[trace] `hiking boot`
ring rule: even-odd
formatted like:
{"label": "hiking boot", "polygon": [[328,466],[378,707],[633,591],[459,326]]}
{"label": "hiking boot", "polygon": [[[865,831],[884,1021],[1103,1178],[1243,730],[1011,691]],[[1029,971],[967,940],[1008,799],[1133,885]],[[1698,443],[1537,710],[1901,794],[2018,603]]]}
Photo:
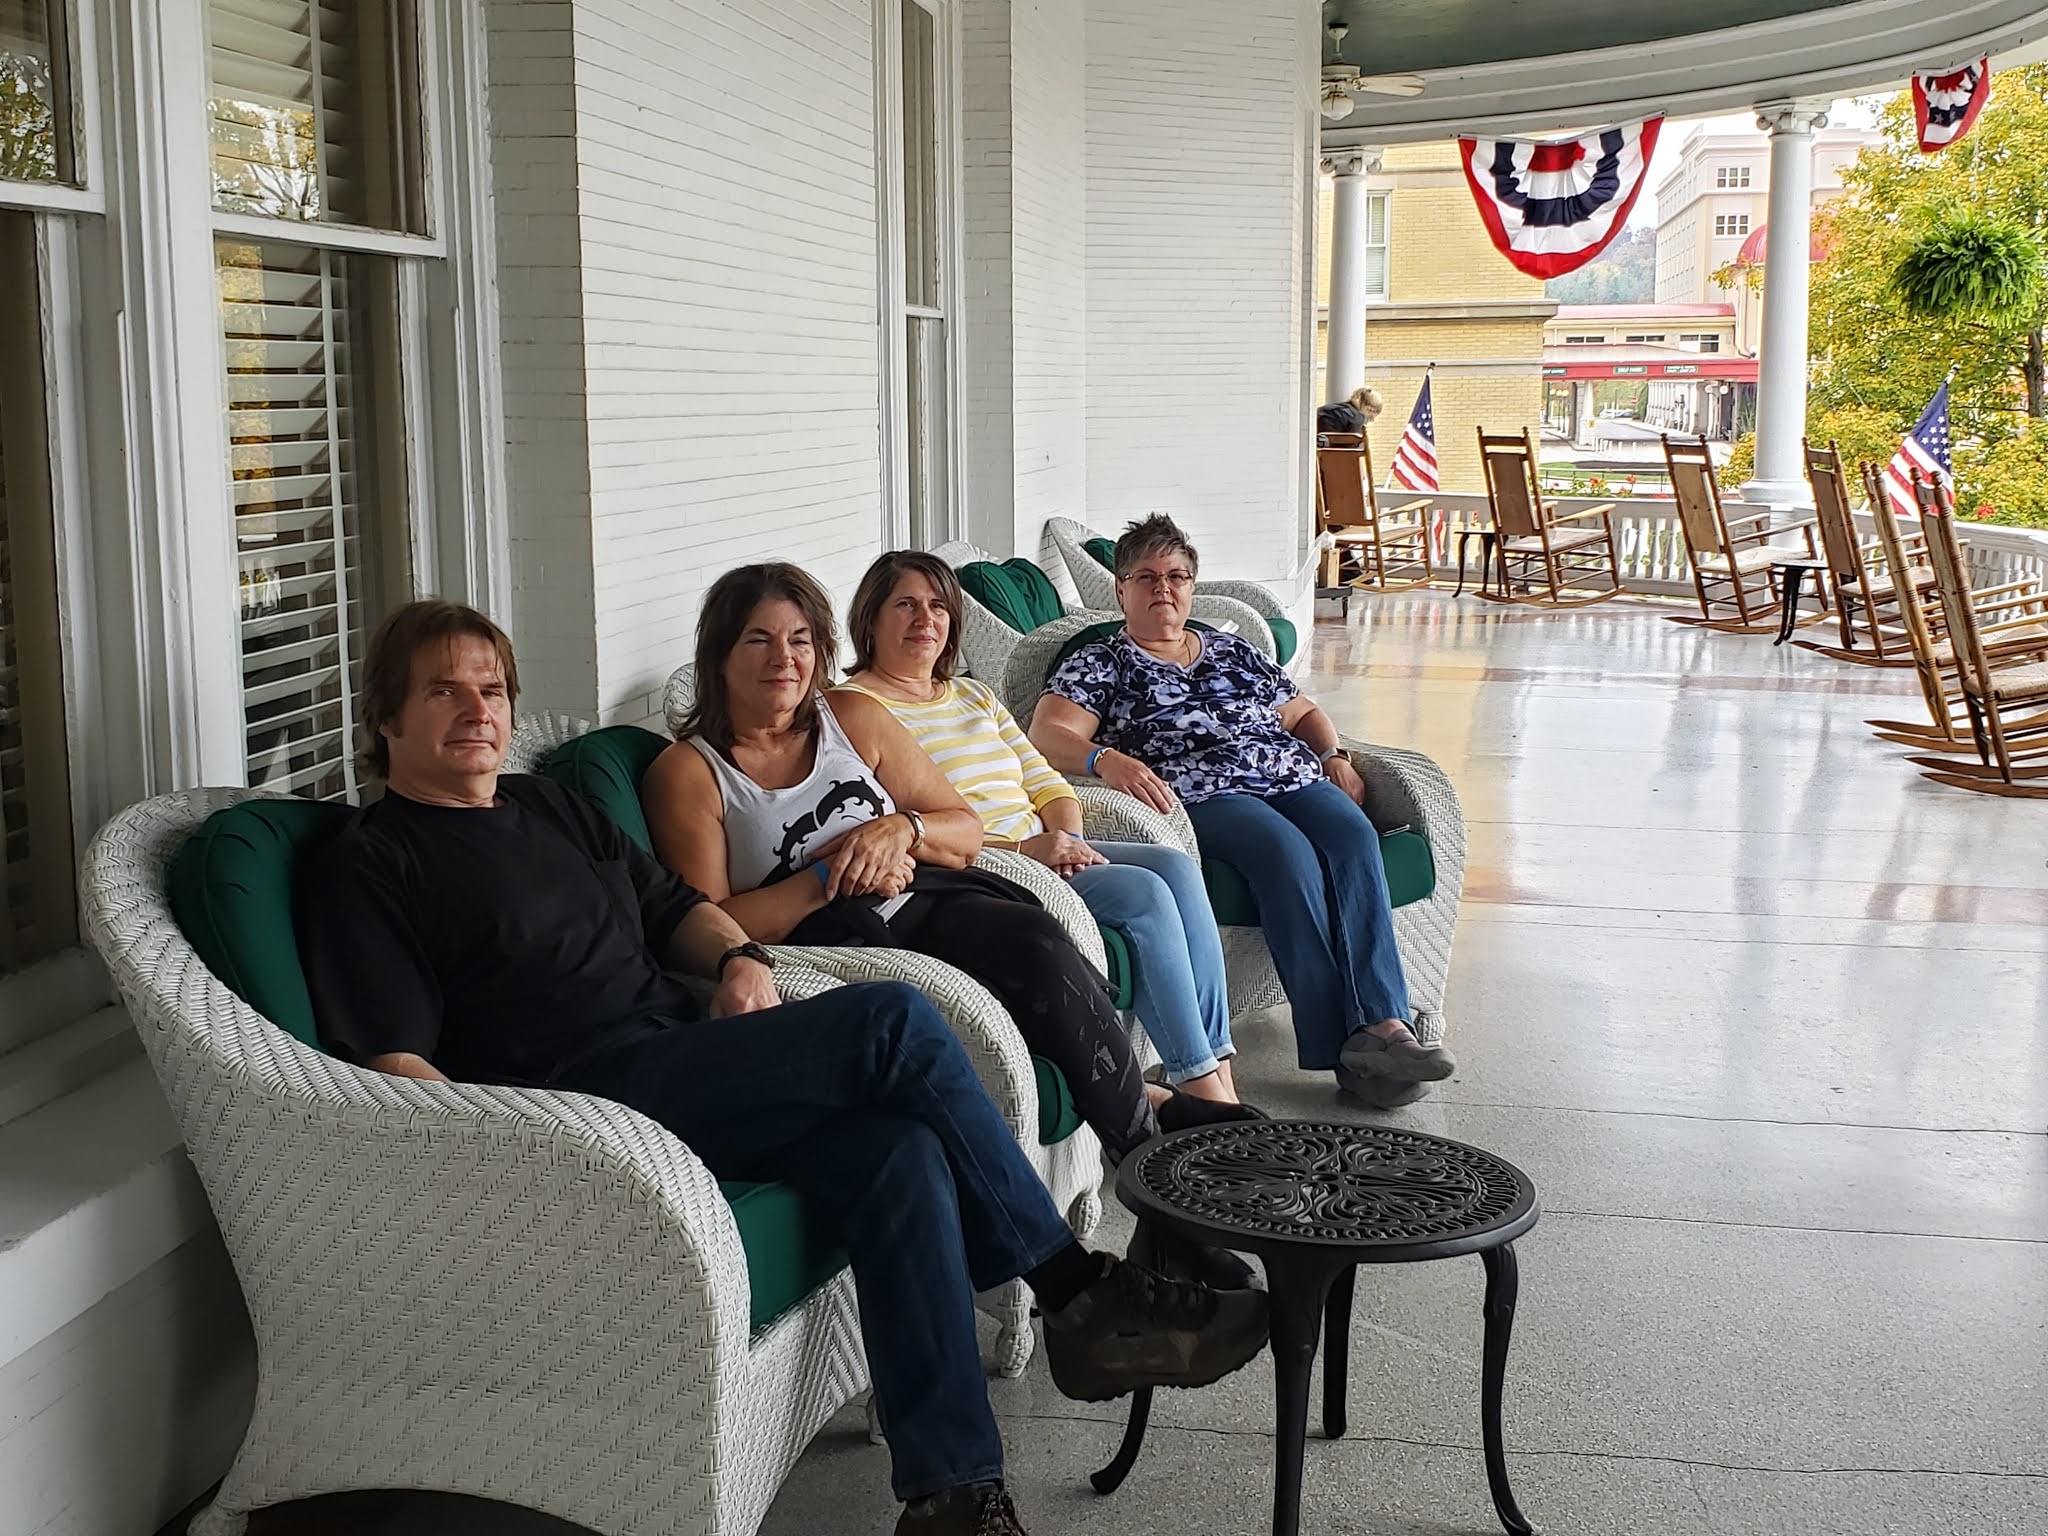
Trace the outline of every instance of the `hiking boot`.
{"label": "hiking boot", "polygon": [[1046,1352],[1054,1385],[1069,1399],[1100,1402],[1126,1395],[1141,1387],[1201,1387],[1213,1383],[1249,1362],[1265,1345],[1268,1335],[1267,1296],[1255,1290],[1222,1291],[1165,1277],[1126,1260],[1107,1259],[1105,1273],[1065,1306],[1043,1317]]}
{"label": "hiking boot", "polygon": [[931,1497],[906,1504],[895,1530],[895,1536],[1028,1536],[1020,1522],[1010,1496],[1000,1483],[979,1483],[949,1489]]}
{"label": "hiking boot", "polygon": [[1264,1290],[1263,1279],[1246,1259],[1229,1249],[1202,1244],[1183,1238],[1150,1222],[1140,1221],[1126,1254],[1128,1261],[1172,1279],[1185,1280],[1219,1291]]}
{"label": "hiking boot", "polygon": [[1424,1046],[1405,1024],[1391,1036],[1381,1036],[1364,1027],[1351,1031],[1340,1052],[1340,1066],[1367,1077],[1379,1077],[1404,1082],[1432,1082],[1450,1077],[1456,1071],[1456,1060],[1443,1045]]}

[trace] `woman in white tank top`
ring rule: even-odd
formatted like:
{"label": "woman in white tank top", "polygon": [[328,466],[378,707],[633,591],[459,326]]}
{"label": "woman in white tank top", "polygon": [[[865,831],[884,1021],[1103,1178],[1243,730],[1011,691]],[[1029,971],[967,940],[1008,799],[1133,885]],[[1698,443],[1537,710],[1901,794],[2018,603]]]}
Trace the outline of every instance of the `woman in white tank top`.
{"label": "woman in white tank top", "polygon": [[970,865],[983,840],[982,822],[879,700],[851,694],[827,706],[820,692],[838,641],[829,599],[809,576],[789,564],[769,564],[729,571],[708,592],[697,638],[695,707],[679,742],[656,760],[643,782],[642,797],[658,856],[761,942],[885,944],[915,950],[959,967],[987,987],[1009,1011],[1030,1050],[1060,1068],[1080,1111],[1116,1158],[1157,1133],[1159,1126],[1129,1041],[1101,978],[1055,919],[1022,890]]}

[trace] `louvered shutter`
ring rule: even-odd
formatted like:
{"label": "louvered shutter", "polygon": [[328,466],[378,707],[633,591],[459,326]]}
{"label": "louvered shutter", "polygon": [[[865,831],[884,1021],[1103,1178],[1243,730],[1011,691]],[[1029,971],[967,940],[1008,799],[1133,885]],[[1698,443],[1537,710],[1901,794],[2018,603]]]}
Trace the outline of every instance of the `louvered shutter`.
{"label": "louvered shutter", "polygon": [[249,784],[317,798],[353,797],[357,788],[354,729],[365,619],[363,593],[369,568],[365,529],[375,531],[374,414],[369,405],[370,370],[357,295],[366,258],[282,244],[224,239],[217,241],[240,600],[240,623]]}
{"label": "louvered shutter", "polygon": [[393,46],[393,36],[410,37],[409,29],[393,29],[390,0],[209,0],[211,90],[209,108],[215,207],[224,212],[411,229],[411,129],[419,106],[410,49]]}

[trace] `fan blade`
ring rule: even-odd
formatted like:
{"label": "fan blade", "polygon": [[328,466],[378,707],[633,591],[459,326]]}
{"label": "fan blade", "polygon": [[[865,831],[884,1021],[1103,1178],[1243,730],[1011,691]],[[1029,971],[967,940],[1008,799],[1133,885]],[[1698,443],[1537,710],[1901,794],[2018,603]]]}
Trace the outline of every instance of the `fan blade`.
{"label": "fan blade", "polygon": [[1363,75],[1348,87],[1354,91],[1400,97],[1411,97],[1421,94],[1425,88],[1425,82],[1422,77],[1411,74]]}

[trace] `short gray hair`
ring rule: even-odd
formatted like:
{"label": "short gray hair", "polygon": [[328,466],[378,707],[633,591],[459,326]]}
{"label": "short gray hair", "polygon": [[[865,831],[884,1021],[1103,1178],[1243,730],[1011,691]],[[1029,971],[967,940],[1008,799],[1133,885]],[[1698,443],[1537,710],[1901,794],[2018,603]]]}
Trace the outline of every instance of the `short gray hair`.
{"label": "short gray hair", "polygon": [[1126,579],[1131,569],[1141,560],[1162,554],[1179,553],[1186,557],[1191,575],[1200,573],[1198,555],[1187,535],[1168,516],[1155,514],[1129,524],[1116,543],[1113,556],[1114,573],[1118,580]]}

